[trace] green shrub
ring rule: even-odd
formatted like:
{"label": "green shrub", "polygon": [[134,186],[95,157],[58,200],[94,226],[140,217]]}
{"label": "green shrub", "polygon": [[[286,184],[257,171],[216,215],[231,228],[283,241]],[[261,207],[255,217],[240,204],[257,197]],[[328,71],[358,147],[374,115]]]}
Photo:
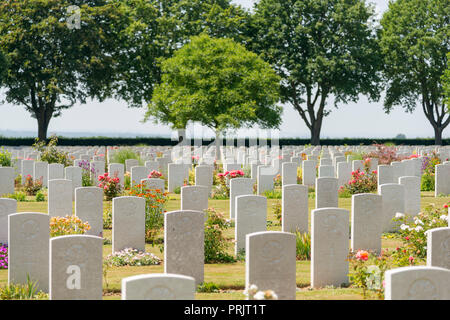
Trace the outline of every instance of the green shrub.
{"label": "green shrub", "polygon": [[47,164],[57,163],[62,164],[66,167],[67,166],[71,166],[72,162],[67,153],[60,151],[58,151],[56,146],[58,141],[58,139],[54,134],[46,146],[45,141],[40,141],[36,137],[35,142],[32,147],[38,152],[40,153],[40,160],[49,163]]}
{"label": "green shrub", "polygon": [[299,260],[310,260],[311,256],[311,237],[309,233],[305,232],[306,233],[301,233],[298,229],[295,233],[296,237],[296,259]]}
{"label": "green shrub", "polygon": [[142,160],[137,153],[135,153],[132,149],[128,148],[123,148],[121,149],[120,149],[112,155],[110,159],[110,163],[120,163],[125,165],[125,161],[128,159],[136,159],[139,161],[139,165],[143,165],[143,161]]}
{"label": "green shrub", "polygon": [[422,175],[421,182],[421,191],[434,191],[435,187],[435,175],[431,173],[425,173]]}
{"label": "green shrub", "polygon": [[226,243],[226,239],[223,234],[224,229],[228,228],[229,226],[222,213],[218,212],[214,208],[210,208],[206,210],[208,215],[208,219],[205,223],[204,242],[204,257],[205,255],[204,263],[228,263],[236,261],[233,256],[229,255],[226,251],[227,244]]}
{"label": "green shrub", "polygon": [[0,289],[0,300],[47,300],[49,295],[41,291],[37,291],[37,284],[31,281],[27,274],[27,282],[25,285],[15,284],[11,284],[4,287]]}
{"label": "green shrub", "polygon": [[111,202],[107,202],[103,212],[103,229],[112,229],[112,207]]}
{"label": "green shrub", "polygon": [[180,194],[181,192],[181,186],[178,186],[174,188],[173,192],[176,194]]}
{"label": "green shrub", "polygon": [[277,221],[277,224],[280,225],[282,224],[282,205],[281,201],[276,201],[272,206],[273,210],[273,214],[274,214]]}
{"label": "green shrub", "polygon": [[197,288],[197,292],[206,293],[213,293],[218,292],[220,288],[213,282],[205,282],[203,283],[198,285]]}
{"label": "green shrub", "polygon": [[43,192],[42,191],[38,191],[38,193],[36,195],[36,201],[39,202],[44,202],[45,200],[45,196]]}
{"label": "green shrub", "polygon": [[1,147],[0,152],[0,165],[4,167],[10,167],[11,165],[11,153],[3,147]]}
{"label": "green shrub", "polygon": [[263,195],[268,199],[281,199],[282,197],[282,193],[281,189],[274,189],[272,190],[268,190],[264,191]]}
{"label": "green shrub", "polygon": [[12,194],[7,195],[8,198],[14,199],[19,202],[23,202],[27,201],[26,198],[26,194],[23,192],[19,192],[19,191]]}

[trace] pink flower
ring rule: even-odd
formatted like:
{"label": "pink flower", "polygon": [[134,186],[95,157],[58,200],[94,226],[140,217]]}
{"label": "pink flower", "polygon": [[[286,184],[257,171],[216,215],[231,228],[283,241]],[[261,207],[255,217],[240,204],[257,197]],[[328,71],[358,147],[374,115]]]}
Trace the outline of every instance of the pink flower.
{"label": "pink flower", "polygon": [[410,263],[412,263],[414,261],[414,257],[411,256],[408,258]]}
{"label": "pink flower", "polygon": [[367,251],[363,250],[359,250],[356,254],[355,257],[356,259],[364,261],[367,261],[369,257],[369,253]]}
{"label": "pink flower", "polygon": [[105,174],[104,172],[104,176],[107,177],[108,175],[107,171]]}
{"label": "pink flower", "polygon": [[405,240],[409,241],[407,240],[411,239],[407,236],[406,235]]}

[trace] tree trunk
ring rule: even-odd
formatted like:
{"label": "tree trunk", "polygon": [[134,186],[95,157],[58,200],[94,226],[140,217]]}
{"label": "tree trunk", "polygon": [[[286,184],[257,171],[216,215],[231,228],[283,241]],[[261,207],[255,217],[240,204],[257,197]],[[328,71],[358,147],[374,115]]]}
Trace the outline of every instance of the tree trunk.
{"label": "tree trunk", "polygon": [[216,129],[216,133],[215,142],[216,149],[215,156],[216,162],[220,160],[221,159],[220,152],[220,148],[222,144],[221,138],[220,135],[220,131]]}
{"label": "tree trunk", "polygon": [[435,138],[435,145],[442,145],[442,132],[444,128],[439,126],[434,126]]}
{"label": "tree trunk", "polygon": [[37,116],[38,128],[38,137],[40,141],[46,141],[47,137],[47,133],[48,127],[50,121],[45,119],[42,118],[44,117]]}
{"label": "tree trunk", "polygon": [[321,122],[319,125],[319,121],[316,121],[313,125],[310,131],[311,131],[311,145],[318,146],[320,145],[320,140]]}

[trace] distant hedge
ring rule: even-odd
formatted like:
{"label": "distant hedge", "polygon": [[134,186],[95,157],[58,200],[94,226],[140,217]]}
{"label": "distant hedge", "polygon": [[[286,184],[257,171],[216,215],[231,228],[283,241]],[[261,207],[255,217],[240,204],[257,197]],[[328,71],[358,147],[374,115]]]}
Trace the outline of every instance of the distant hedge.
{"label": "distant hedge", "polygon": [[[88,137],[76,138],[58,137],[58,145],[63,146],[135,146],[139,145],[158,146],[173,146],[177,144],[177,141],[173,141],[169,138],[157,137],[116,138],[108,137]],[[343,139],[321,139],[321,145],[371,145],[375,143],[383,144],[386,143],[392,143],[396,145],[434,145],[434,139],[381,139],[359,138],[345,138]],[[0,136],[0,146],[30,146],[35,142],[34,138],[12,138]],[[310,139],[283,138],[279,140],[279,146],[300,145],[306,145],[310,143]],[[443,139],[443,145],[450,145],[450,139]],[[213,140],[209,141],[203,141],[203,145],[214,144]],[[249,145],[248,137],[245,141],[245,146]],[[271,146],[271,141],[267,139],[267,145]],[[222,143],[226,145],[225,138]],[[236,139],[234,144],[237,145]]]}

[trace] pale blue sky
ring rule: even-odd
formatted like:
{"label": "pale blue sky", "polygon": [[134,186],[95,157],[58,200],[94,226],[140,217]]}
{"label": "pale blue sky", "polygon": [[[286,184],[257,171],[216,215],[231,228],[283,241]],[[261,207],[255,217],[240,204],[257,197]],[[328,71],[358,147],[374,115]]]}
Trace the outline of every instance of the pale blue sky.
{"label": "pale blue sky", "polygon": [[[398,106],[389,116],[382,111],[382,101],[375,103],[369,103],[365,97],[361,97],[359,102],[346,105],[340,105],[339,109],[334,108],[331,99],[328,104],[334,111],[323,120],[322,138],[364,137],[373,138],[391,138],[402,132],[409,138],[424,137],[434,137],[434,132],[419,107],[413,114],[407,114]],[[108,100],[102,103],[94,101],[83,105],[76,105],[72,108],[63,112],[62,116],[51,120],[48,133],[81,132],[90,132],[97,134],[109,132],[115,132],[119,137],[121,133],[134,133],[142,135],[148,135],[169,136],[172,132],[169,127],[155,124],[148,122],[144,124],[140,122],[145,114],[145,109],[127,108],[126,103],[114,100]],[[20,106],[0,105],[0,132],[7,130],[30,131],[37,132],[37,122]],[[284,105],[283,122],[280,128],[280,136],[309,138],[309,131],[297,112],[289,105]],[[380,0],[374,0],[380,12],[386,10],[388,1]],[[234,2],[249,8],[253,5],[254,0],[235,0]],[[239,130],[238,135],[255,135],[255,130]],[[444,133],[444,137],[450,137],[449,128]]]}

